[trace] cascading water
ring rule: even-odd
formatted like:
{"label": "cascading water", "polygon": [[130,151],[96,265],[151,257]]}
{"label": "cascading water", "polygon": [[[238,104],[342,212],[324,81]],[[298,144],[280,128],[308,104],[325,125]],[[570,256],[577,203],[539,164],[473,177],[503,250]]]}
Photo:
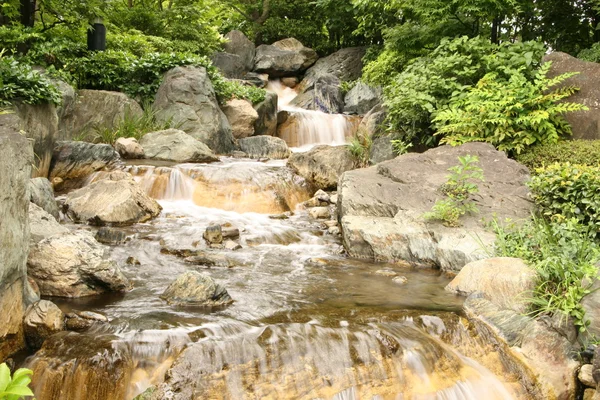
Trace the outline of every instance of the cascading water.
{"label": "cascading water", "polygon": [[361,118],[339,114],[329,114],[318,111],[308,110],[290,105],[291,101],[296,97],[297,93],[277,80],[269,81],[267,89],[278,95],[278,109],[285,112],[286,120],[280,125],[279,132],[280,137],[285,140],[294,151],[305,151],[318,144],[337,145],[345,144],[348,138],[352,137],[356,131]]}

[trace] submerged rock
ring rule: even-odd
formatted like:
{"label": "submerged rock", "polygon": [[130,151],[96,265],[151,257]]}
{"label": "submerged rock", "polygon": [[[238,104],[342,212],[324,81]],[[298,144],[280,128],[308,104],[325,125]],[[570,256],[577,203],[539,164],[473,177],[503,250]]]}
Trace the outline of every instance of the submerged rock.
{"label": "submerged rock", "polygon": [[65,330],[65,314],[53,303],[46,300],[41,300],[29,306],[26,312],[24,320],[24,330],[28,346],[33,349],[37,349],[41,348],[45,340],[49,337],[58,332]]}
{"label": "submerged rock", "polygon": [[298,153],[293,153],[289,159],[287,165],[299,175],[303,177],[312,183],[318,188],[327,190],[337,188],[338,178],[345,172],[356,168],[355,162],[350,153],[347,146],[335,146],[319,145],[306,152]]}
{"label": "submerged rock", "polygon": [[219,161],[219,158],[215,156],[208,146],[200,141],[180,130],[176,129],[170,129],[166,130],[147,133],[141,140],[140,143],[144,150],[145,157],[149,159],[172,161],[180,163],[206,163]]}
{"label": "submerged rock", "polygon": [[52,185],[48,179],[40,177],[38,178],[34,178],[30,180],[29,188],[30,192],[30,198],[31,202],[42,208],[48,213],[52,215],[55,219],[59,219],[59,210],[54,195],[54,191]]}
{"label": "submerged rock", "polygon": [[179,276],[165,291],[160,297],[171,305],[186,306],[220,306],[229,304],[233,302],[226,289],[216,282],[208,275],[192,271],[193,272],[187,272]]}
{"label": "submerged rock", "polygon": [[96,232],[95,239],[100,243],[108,245],[118,245],[123,244],[127,241],[128,237],[126,233],[120,230],[108,227],[102,227]]}

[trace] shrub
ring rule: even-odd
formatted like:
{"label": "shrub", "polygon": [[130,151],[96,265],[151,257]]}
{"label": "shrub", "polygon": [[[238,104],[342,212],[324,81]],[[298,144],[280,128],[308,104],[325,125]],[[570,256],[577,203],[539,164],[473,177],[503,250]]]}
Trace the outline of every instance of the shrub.
{"label": "shrub", "polygon": [[513,225],[506,228],[496,223],[494,228],[497,236],[495,252],[497,256],[521,258],[536,270],[538,277],[532,301],[533,314],[561,312],[565,317],[571,316],[581,331],[585,331],[587,323],[581,301],[590,291],[591,284],[598,275],[596,264],[600,259],[600,246],[589,238],[589,228],[579,224],[577,219],[569,219],[558,222],[549,222],[541,218],[535,218],[530,222],[517,228]]}
{"label": "shrub", "polygon": [[20,62],[10,56],[3,56],[0,51],[0,106],[6,106],[14,101],[20,101],[27,104],[37,104],[49,102],[55,104],[60,104],[61,100],[61,95],[59,91],[52,83],[49,79],[42,75],[39,71],[33,70],[31,66]]}
{"label": "shrub", "polygon": [[359,132],[352,139],[349,144],[348,150],[359,168],[367,167],[369,165],[370,153],[371,153],[372,141],[371,137],[367,134]]}
{"label": "shrub", "polygon": [[600,43],[594,43],[589,49],[585,49],[579,52],[577,56],[580,59],[585,61],[594,62],[600,62]]}
{"label": "shrub", "polygon": [[501,150],[518,154],[531,145],[542,143],[556,143],[561,137],[571,134],[571,128],[562,115],[568,112],[588,109],[580,104],[559,101],[573,94],[576,89],[572,87],[562,87],[549,92],[549,90],[575,74],[567,73],[551,79],[545,78],[551,63],[547,63],[541,67],[533,81],[529,80],[523,70],[513,71],[507,81],[497,73],[489,73],[465,93],[454,94],[448,107],[437,112],[433,121],[437,131],[436,135],[442,135],[441,143],[457,145],[473,141],[489,142]]}
{"label": "shrub", "polygon": [[598,165],[600,162],[600,140],[564,140],[556,143],[541,143],[532,147],[527,149],[516,157],[517,161],[527,166],[532,170],[558,162],[571,162],[572,164],[589,165]]}
{"label": "shrub", "polygon": [[31,370],[22,368],[15,371],[12,377],[11,376],[10,371],[6,363],[0,364],[0,399],[13,400],[21,399],[27,396],[33,396],[34,394],[28,386],[31,381],[31,376],[33,373]]}
{"label": "shrub", "polygon": [[425,219],[441,220],[446,226],[459,226],[459,218],[468,213],[477,213],[478,211],[471,198],[471,195],[478,193],[479,189],[475,181],[484,181],[482,169],[476,164],[480,161],[477,156],[467,155],[463,157],[458,157],[460,164],[456,166],[449,168],[450,174],[447,181],[441,188],[446,198],[437,201],[432,208],[432,211],[424,214]]}
{"label": "shrub", "polygon": [[537,169],[529,184],[535,202],[540,207],[542,215],[555,219],[576,219],[581,224],[590,228],[593,235],[600,237],[600,165],[594,166],[575,165],[568,163],[556,163],[549,166]]}

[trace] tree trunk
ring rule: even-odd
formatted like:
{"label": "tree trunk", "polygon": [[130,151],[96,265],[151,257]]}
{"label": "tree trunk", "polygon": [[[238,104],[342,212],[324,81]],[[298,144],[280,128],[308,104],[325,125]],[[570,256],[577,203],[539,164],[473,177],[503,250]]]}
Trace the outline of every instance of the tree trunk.
{"label": "tree trunk", "polygon": [[133,8],[133,0],[128,0],[128,8],[131,8],[129,9]]}
{"label": "tree trunk", "polygon": [[500,17],[494,17],[492,24],[491,37],[491,41],[494,45],[499,43],[499,27],[501,22]]}
{"label": "tree trunk", "polygon": [[36,0],[20,0],[20,21],[23,26],[29,27],[33,27],[35,22],[35,14]]}

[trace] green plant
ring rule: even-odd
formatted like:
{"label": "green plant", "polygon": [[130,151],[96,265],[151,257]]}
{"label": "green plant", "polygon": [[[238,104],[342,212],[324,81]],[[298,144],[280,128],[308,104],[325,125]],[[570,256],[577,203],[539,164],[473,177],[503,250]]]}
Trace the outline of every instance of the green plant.
{"label": "green plant", "polygon": [[372,144],[372,138],[367,134],[365,134],[358,132],[352,139],[349,144],[348,149],[351,155],[355,160],[356,163],[359,168],[367,167],[369,164],[370,155]]}
{"label": "green plant", "polygon": [[516,156],[516,160],[530,168],[532,170],[552,164],[556,162],[571,162],[572,164],[589,165],[596,165],[600,164],[600,140],[562,140],[555,143],[543,143],[530,147],[520,154]]}
{"label": "green plant", "polygon": [[561,312],[565,318],[571,316],[581,331],[585,331],[587,323],[581,301],[590,291],[591,284],[599,276],[596,264],[600,259],[600,248],[597,243],[590,239],[590,228],[581,225],[576,218],[566,219],[559,222],[550,222],[543,218],[534,217],[532,221],[520,226],[510,225],[506,227],[494,222],[494,229],[496,236],[495,252],[497,256],[521,258],[536,270],[538,277],[532,300],[532,314]]}
{"label": "green plant", "polygon": [[350,81],[342,81],[340,87],[342,94],[345,95],[353,89],[359,81],[360,80],[354,80]]}
{"label": "green plant", "polygon": [[28,386],[31,381],[32,370],[23,368],[16,370],[11,378],[10,370],[5,362],[4,364],[0,364],[0,400],[18,400],[28,396],[33,396],[34,394]]}
{"label": "green plant", "polygon": [[591,233],[600,238],[600,165],[594,166],[575,165],[568,163],[557,163],[537,169],[529,184],[534,200],[544,216],[555,219],[574,218],[581,224],[590,228]]}
{"label": "green plant", "polygon": [[490,73],[483,77],[477,84],[466,92],[453,95],[448,107],[437,112],[433,121],[438,135],[442,136],[440,143],[446,143],[454,146],[473,141],[484,141],[492,144],[501,150],[518,154],[531,145],[542,143],[555,143],[563,136],[572,134],[570,126],[563,117],[564,113],[588,109],[584,105],[561,101],[575,92],[577,88],[565,86],[548,91],[576,73],[563,74],[554,78],[545,78],[551,63],[546,63],[539,69],[534,80],[530,81],[521,69],[511,72],[508,82],[496,73]]}
{"label": "green plant", "polygon": [[448,169],[451,173],[447,178],[447,182],[441,188],[442,193],[447,197],[436,201],[431,211],[424,214],[425,219],[441,220],[447,226],[459,226],[459,218],[468,213],[477,213],[478,209],[472,201],[471,196],[479,192],[479,188],[475,181],[484,181],[483,170],[476,164],[480,161],[477,156],[467,155],[463,157],[458,157],[460,164]]}
{"label": "green plant", "polygon": [[393,139],[389,142],[391,143],[394,154],[398,156],[407,153],[409,150],[413,145],[412,143],[408,142],[404,139]]}

